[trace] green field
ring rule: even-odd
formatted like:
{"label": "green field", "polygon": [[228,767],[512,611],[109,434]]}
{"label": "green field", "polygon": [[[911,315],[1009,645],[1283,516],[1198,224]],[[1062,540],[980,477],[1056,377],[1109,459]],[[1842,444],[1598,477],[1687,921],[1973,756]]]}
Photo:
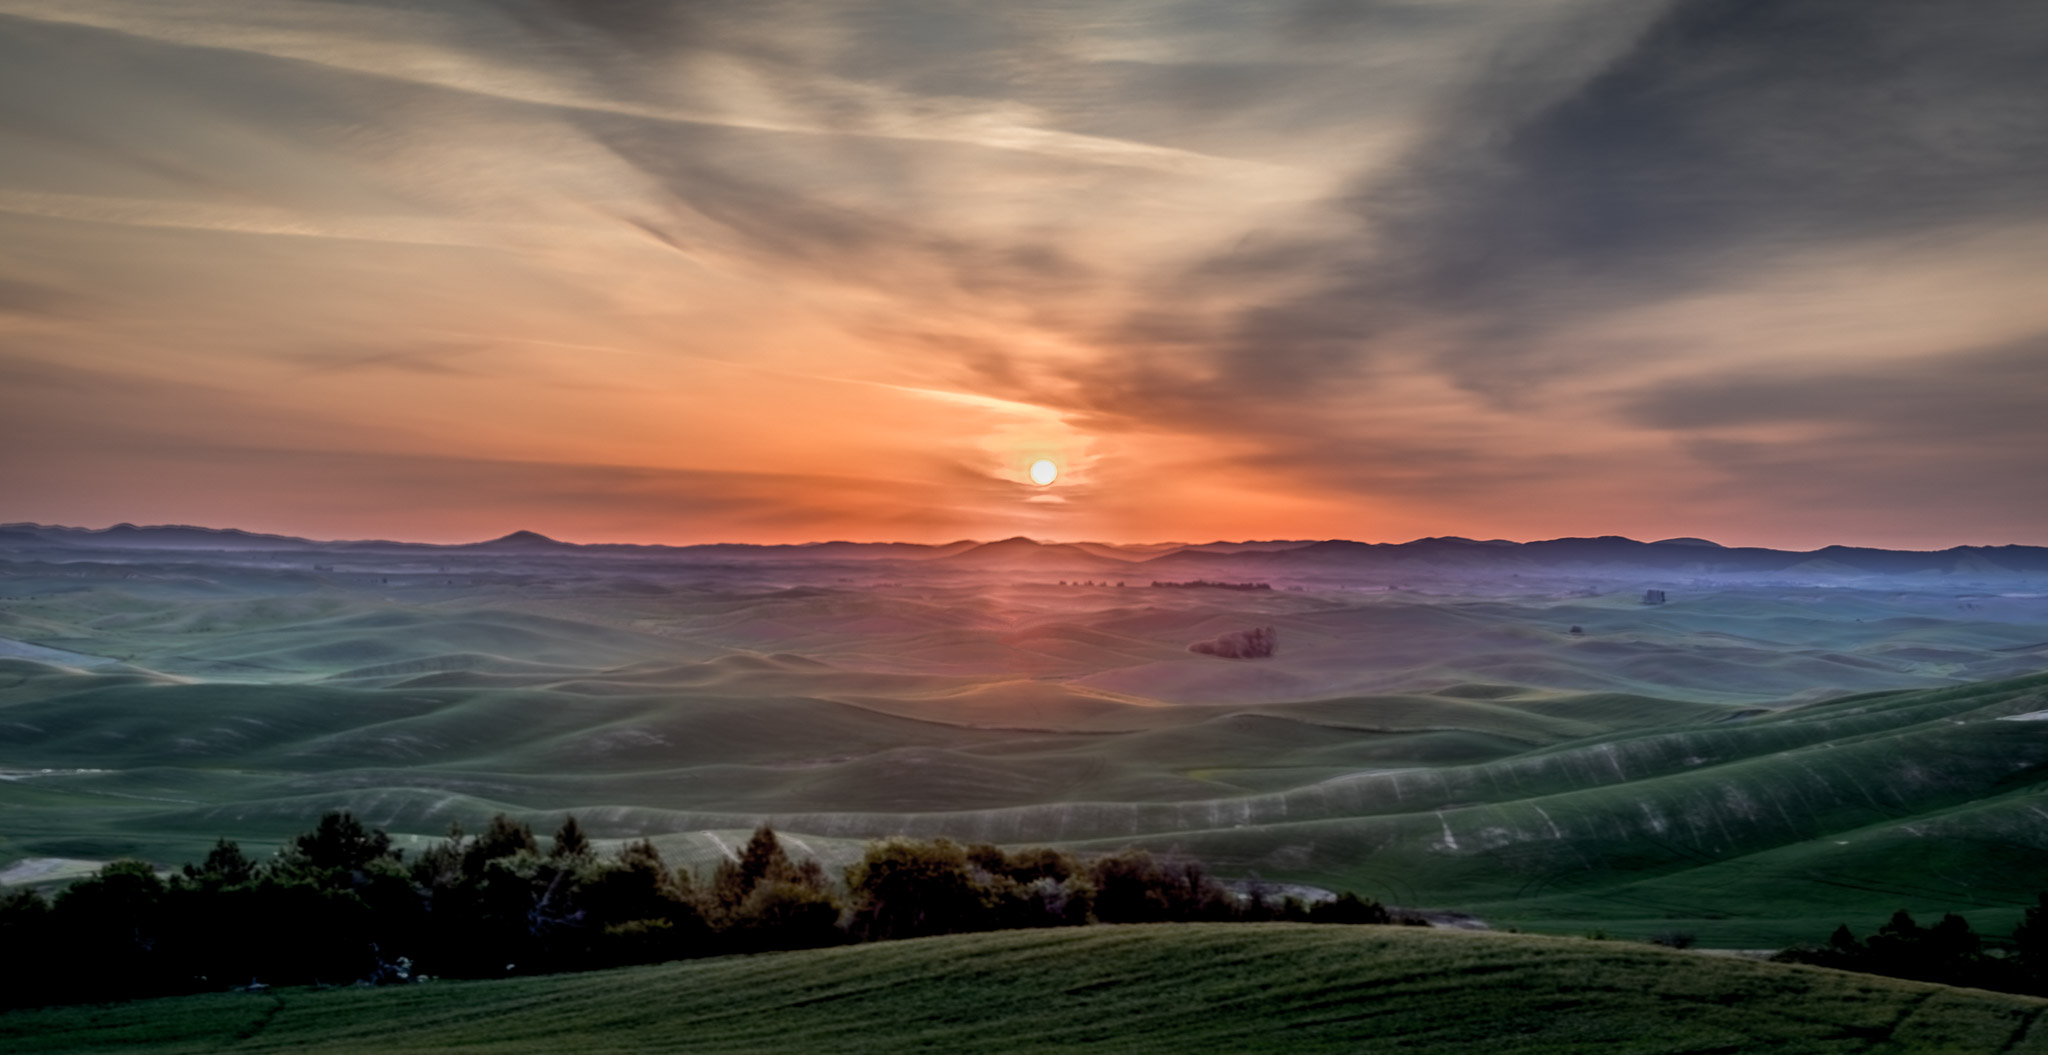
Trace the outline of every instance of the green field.
{"label": "green field", "polygon": [[363,1051],[448,1053],[900,1051],[1303,1052],[1925,1052],[2048,1052],[2048,1001],[1611,942],[1381,927],[1195,924],[973,935],[691,962],[588,974],[372,989],[235,993],[0,1015],[0,1046],[20,1055],[45,1052]]}
{"label": "green field", "polygon": [[[1984,933],[2007,931],[2048,875],[2048,721],[2006,721],[2047,709],[2048,599],[1926,582],[1821,589],[1760,585],[1674,590],[1670,605],[1640,606],[1636,591],[1555,582],[1430,595],[1361,586],[1259,592],[1078,588],[987,574],[862,583],[821,571],[732,572],[584,558],[311,569],[195,555],[176,562],[0,562],[0,882],[55,882],[123,854],[171,865],[198,858],[218,835],[264,850],[344,807],[413,844],[504,811],[547,831],[572,810],[602,839],[653,837],[671,859],[708,867],[764,821],[831,866],[852,860],[865,839],[895,833],[1106,851],[1129,845],[1202,858],[1222,875],[1354,890],[1400,906],[1466,911],[1499,927],[1640,937],[1681,930],[1719,947],[1764,948],[1821,936],[1841,921],[1870,928],[1895,909],[1965,912]],[[1190,654],[1185,644],[1253,624],[1279,628],[1281,654],[1240,663]]]}

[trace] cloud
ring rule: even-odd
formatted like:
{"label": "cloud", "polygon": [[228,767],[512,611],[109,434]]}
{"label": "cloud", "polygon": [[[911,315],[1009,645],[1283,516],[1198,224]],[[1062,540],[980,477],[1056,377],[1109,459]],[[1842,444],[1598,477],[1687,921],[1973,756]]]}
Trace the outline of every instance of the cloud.
{"label": "cloud", "polygon": [[[563,45],[583,43],[535,24],[540,8],[508,3],[512,25],[535,31],[551,46],[536,50],[508,37],[506,20],[479,16],[489,8],[470,3],[436,11],[368,7],[352,19],[344,12],[313,12],[263,4],[254,15],[244,5],[188,0],[174,12],[108,0],[56,3],[45,0],[6,0],[0,15],[58,25],[85,26],[181,47],[241,52],[537,106],[787,134],[925,141],[1042,155],[1068,162],[1181,172],[1256,167],[1190,150],[1044,128],[1030,108],[968,97],[905,96],[801,68],[759,68],[756,55],[683,48],[684,85],[659,91],[622,92],[619,77],[567,78],[555,63]],[[599,29],[613,50],[629,35],[638,49],[665,48],[661,36],[631,34],[632,25],[695,25],[688,18],[662,16],[650,5],[597,1],[591,9],[558,21]],[[615,57],[600,55],[598,69],[616,71]],[[547,5],[558,13],[572,5]]]}
{"label": "cloud", "polygon": [[[1828,370],[1728,377],[1729,341],[1675,310],[1652,340],[1617,337],[1620,321],[1715,293],[1735,312],[1812,281],[1811,268],[1934,260],[1992,229],[2048,225],[2039,174],[2048,170],[2048,129],[2036,117],[2048,85],[2048,9],[2018,0],[1929,5],[1902,0],[1686,0],[1668,5],[1590,6],[1494,54],[1397,166],[1373,165],[1325,208],[1321,231],[1249,240],[1180,272],[1162,295],[1094,336],[1110,353],[1065,368],[1031,397],[1065,406],[1103,428],[1166,428],[1232,434],[1246,445],[1245,463],[1362,496],[1406,494],[1467,500],[1517,493],[1519,480],[1687,481],[1768,472],[1760,460],[1702,456],[1699,443],[1660,436],[1746,415],[1889,439],[1887,451],[1936,430],[1945,441],[1912,457],[1970,479],[1980,449],[2036,440],[2038,345],[1980,354],[1971,321],[1932,301],[1934,332],[1948,310],[1952,339],[1924,333],[1913,367],[1855,364],[1855,291],[1831,291],[1844,319],[1833,334],[1750,332],[1753,360],[1779,339],[1781,358],[1824,347]],[[1476,396],[1466,403],[1437,391],[1433,430],[1402,399],[1434,378]],[[1900,307],[1862,304],[1874,345]],[[982,367],[988,382],[1016,384],[1016,364]],[[1988,305],[2017,322],[2032,310],[2016,300]],[[1349,8],[1302,16],[1343,22]],[[1870,489],[1861,504],[1884,505],[1883,488]]]}
{"label": "cloud", "polygon": [[0,276],[0,315],[35,316],[63,316],[78,307],[84,298],[72,291]]}
{"label": "cloud", "polygon": [[[2048,128],[2037,119],[2039,99],[2048,95],[2048,11],[2026,0],[1978,0],[1934,6],[1902,0],[1684,0],[1641,29],[1613,7],[1595,8],[1503,53],[1435,123],[1433,134],[1390,172],[1376,165],[1332,206],[1325,231],[1215,257],[1186,273],[1185,288],[1216,298],[1249,281],[1308,287],[1213,314],[1133,315],[1118,346],[1167,346],[1181,378],[1189,358],[1210,374],[1215,402],[1235,393],[1300,394],[1391,354],[1403,339],[1427,336],[1440,367],[1473,388],[1498,392],[1597,367],[1551,349],[1547,338],[1602,315],[1768,271],[1781,257],[1821,246],[2048,219],[2038,183],[2048,164]],[[1143,382],[1121,358],[1104,372]]]}
{"label": "cloud", "polygon": [[859,537],[888,538],[978,526],[978,510],[958,504],[956,491],[927,484],[834,476],[449,457],[388,451],[322,449],[297,445],[268,446],[160,437],[151,444],[92,450],[67,462],[21,456],[0,465],[0,488],[37,497],[21,514],[52,519],[40,509],[67,506],[71,520],[111,522],[126,510],[145,509],[154,516],[358,537],[403,537],[435,541],[470,541],[524,528],[575,540],[808,541],[822,524],[837,524]]}
{"label": "cloud", "polygon": [[[1305,378],[1375,352],[1378,336],[1415,316],[1458,320],[1439,361],[1463,383],[1483,390],[1542,383],[1584,365],[1549,351],[1544,338],[1592,317],[1767,271],[1779,257],[1821,245],[2046,219],[2037,176],[2048,169],[2048,129],[2035,116],[2048,87],[2048,12],[2024,0],[1976,0],[1935,6],[1901,0],[1683,0],[1574,87],[1531,110],[1514,91],[1528,60],[1509,62],[1497,78],[1474,85],[1397,177],[1364,181],[1347,207],[1369,251],[1339,257],[1333,280],[1308,295],[1248,310],[1223,357],[1294,360]],[[1537,48],[1540,68],[1560,64]]]}
{"label": "cloud", "polygon": [[[748,525],[930,522],[923,538],[975,521],[994,532],[1182,537],[1226,521],[1237,534],[1490,534],[1623,530],[1647,489],[1732,518],[1746,486],[1775,506],[1798,500],[1795,474],[1881,450],[1922,479],[1975,479],[2037,436],[2023,409],[2039,388],[2022,335],[2048,329],[2028,276],[2047,266],[2045,16],[2033,0],[1550,0],[1525,5],[1429,0],[1163,1],[1002,5],[886,0],[661,3],[653,0],[276,3],[265,0],[0,0],[0,369],[66,362],[86,372],[64,381],[56,461],[116,470],[119,454],[271,447],[353,488],[375,487],[351,450],[412,480],[400,455],[474,460],[476,485],[511,503],[517,464],[572,463],[584,476],[535,471],[533,493],[658,522]],[[1844,525],[1887,505],[1887,486],[1859,468],[1829,484]],[[1029,502],[1014,478],[1028,450],[1062,459],[1061,503]],[[734,499],[690,506],[617,466],[728,473],[672,484]],[[913,467],[866,509],[834,482],[866,467]],[[60,416],[16,393],[9,404],[43,422]],[[1713,535],[1712,525],[1680,523],[1643,532]],[[233,491],[233,478],[199,467],[192,479]]]}
{"label": "cloud", "polygon": [[1991,450],[2048,448],[2048,338],[2046,334],[2016,344],[1906,360],[1819,369],[1788,365],[1769,371],[1746,371],[1737,376],[1704,374],[1646,389],[1629,397],[1625,413],[1648,428],[1679,432],[1791,429],[1807,435],[1917,445],[1940,441],[1958,445],[1948,453],[1962,461]]}

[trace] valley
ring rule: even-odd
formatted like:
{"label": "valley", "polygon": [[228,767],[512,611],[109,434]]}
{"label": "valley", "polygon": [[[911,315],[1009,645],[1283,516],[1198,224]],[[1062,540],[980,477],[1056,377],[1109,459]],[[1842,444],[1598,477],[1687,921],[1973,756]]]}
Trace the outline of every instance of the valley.
{"label": "valley", "polygon": [[[1465,912],[1499,928],[1641,937],[1680,931],[1724,948],[1767,948],[1881,920],[1894,909],[1964,912],[1984,932],[2008,930],[2048,873],[2048,723],[2048,578],[2026,566],[1863,571],[1685,547],[1628,545],[1606,560],[1403,553],[1361,561],[1259,548],[1134,553],[1032,543],[811,553],[731,546],[713,554],[567,546],[534,536],[469,547],[146,539],[82,541],[14,528],[0,559],[0,867],[6,882],[52,882],[124,855],[176,866],[227,835],[260,852],[342,808],[414,845],[503,811],[547,830],[572,811],[601,842],[651,837],[671,859],[708,868],[762,822],[835,869],[887,833],[1106,852],[1128,846],[1200,858],[1231,879],[1359,891],[1399,906]],[[1257,626],[1274,628],[1277,654],[1247,661],[1189,652],[1189,644]],[[1194,580],[1269,583],[1270,590],[1149,585]]]}

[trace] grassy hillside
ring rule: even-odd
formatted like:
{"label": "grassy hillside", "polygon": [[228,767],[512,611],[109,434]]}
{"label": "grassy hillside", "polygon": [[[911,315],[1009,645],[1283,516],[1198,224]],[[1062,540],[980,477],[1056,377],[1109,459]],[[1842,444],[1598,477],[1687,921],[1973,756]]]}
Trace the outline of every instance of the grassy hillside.
{"label": "grassy hillside", "polygon": [[19,1055],[116,1049],[132,1053],[322,1051],[549,1053],[616,1050],[740,1052],[834,1051],[1353,1052],[1358,1050],[1536,1052],[2048,1052],[2047,1001],[1613,943],[1406,929],[1246,925],[1171,925],[978,935],[686,963],[581,975],[418,985],[400,989],[229,994],[0,1015],[0,1045]]}
{"label": "grassy hillside", "polygon": [[14,759],[63,770],[0,782],[9,820],[2,849],[19,858],[99,859],[136,852],[167,863],[198,857],[217,834],[264,847],[302,830],[323,809],[344,807],[391,831],[422,836],[505,809],[550,830],[562,810],[575,810],[600,836],[656,835],[678,860],[709,864],[724,852],[717,835],[764,821],[821,848],[894,832],[1111,850],[1127,845],[1200,856],[1222,873],[1348,887],[1398,904],[1463,908],[1503,925],[1634,935],[1687,929],[1716,944],[1755,948],[1820,936],[1841,921],[1868,927],[1901,906],[1923,914],[1963,910],[1984,930],[2006,931],[2048,873],[2039,802],[2048,765],[2048,723],[2004,720],[2042,709],[2048,676],[1956,688],[1864,696],[1763,713],[1672,707],[1668,725],[1644,729],[1626,717],[1659,710],[1655,701],[1375,697],[1223,710],[1171,708],[1157,727],[1120,733],[1001,730],[904,718],[808,697],[722,695],[578,697],[523,690],[425,694],[305,685],[121,684],[5,706]]}
{"label": "grassy hillside", "polygon": [[[598,561],[315,571],[200,562],[170,565],[0,563],[0,883],[75,874],[81,863],[134,854],[172,866],[228,835],[259,853],[337,808],[412,840],[508,811],[546,832],[572,810],[601,838],[653,837],[674,860],[709,866],[738,833],[764,821],[838,865],[866,838],[897,832],[971,840],[1196,854],[1224,874],[1353,889],[1400,905],[1467,909],[1503,926],[1640,935],[1683,929],[1713,944],[1755,948],[1817,937],[1842,921],[1868,928],[1895,909],[1966,912],[1982,931],[2004,931],[2048,876],[2048,722],[2008,720],[2047,708],[2048,643],[2048,598],[2026,592],[1960,595],[1945,587],[1672,589],[1673,603],[1645,608],[1630,593],[1441,597],[1363,589],[1321,592],[1118,589],[938,578],[879,586],[718,581],[710,572]],[[1278,626],[1282,653],[1251,664],[1188,654],[1185,643],[1253,625]]]}

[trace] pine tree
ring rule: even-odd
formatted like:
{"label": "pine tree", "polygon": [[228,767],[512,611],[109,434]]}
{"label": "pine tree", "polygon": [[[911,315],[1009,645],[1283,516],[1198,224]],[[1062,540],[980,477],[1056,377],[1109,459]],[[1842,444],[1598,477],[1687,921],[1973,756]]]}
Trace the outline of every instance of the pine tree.
{"label": "pine tree", "polygon": [[2025,910],[2022,920],[2013,933],[2014,950],[2023,968],[2040,980],[2048,981],[2048,892],[2037,894],[2037,903]]}
{"label": "pine tree", "polygon": [[568,815],[554,835],[550,856],[554,858],[581,858],[589,856],[591,852],[590,842],[574,815]]}
{"label": "pine tree", "polygon": [[472,874],[478,874],[489,861],[516,856],[522,853],[538,855],[538,845],[529,826],[499,813],[492,818],[486,829],[472,840],[465,849],[465,869]]}
{"label": "pine tree", "polygon": [[756,829],[737,859],[721,862],[713,875],[712,893],[722,914],[730,915],[738,912],[762,882],[782,876],[792,871],[792,866],[773,831],[764,825]]}
{"label": "pine tree", "polygon": [[375,860],[388,857],[396,861],[402,852],[391,849],[389,836],[381,830],[366,828],[347,811],[325,813],[315,831],[298,836],[285,850],[283,856],[288,864],[314,870],[360,870]]}
{"label": "pine tree", "polygon": [[236,842],[225,838],[219,838],[201,866],[186,863],[181,870],[186,879],[198,880],[221,886],[229,886],[248,882],[254,878],[258,867],[245,856]]}

